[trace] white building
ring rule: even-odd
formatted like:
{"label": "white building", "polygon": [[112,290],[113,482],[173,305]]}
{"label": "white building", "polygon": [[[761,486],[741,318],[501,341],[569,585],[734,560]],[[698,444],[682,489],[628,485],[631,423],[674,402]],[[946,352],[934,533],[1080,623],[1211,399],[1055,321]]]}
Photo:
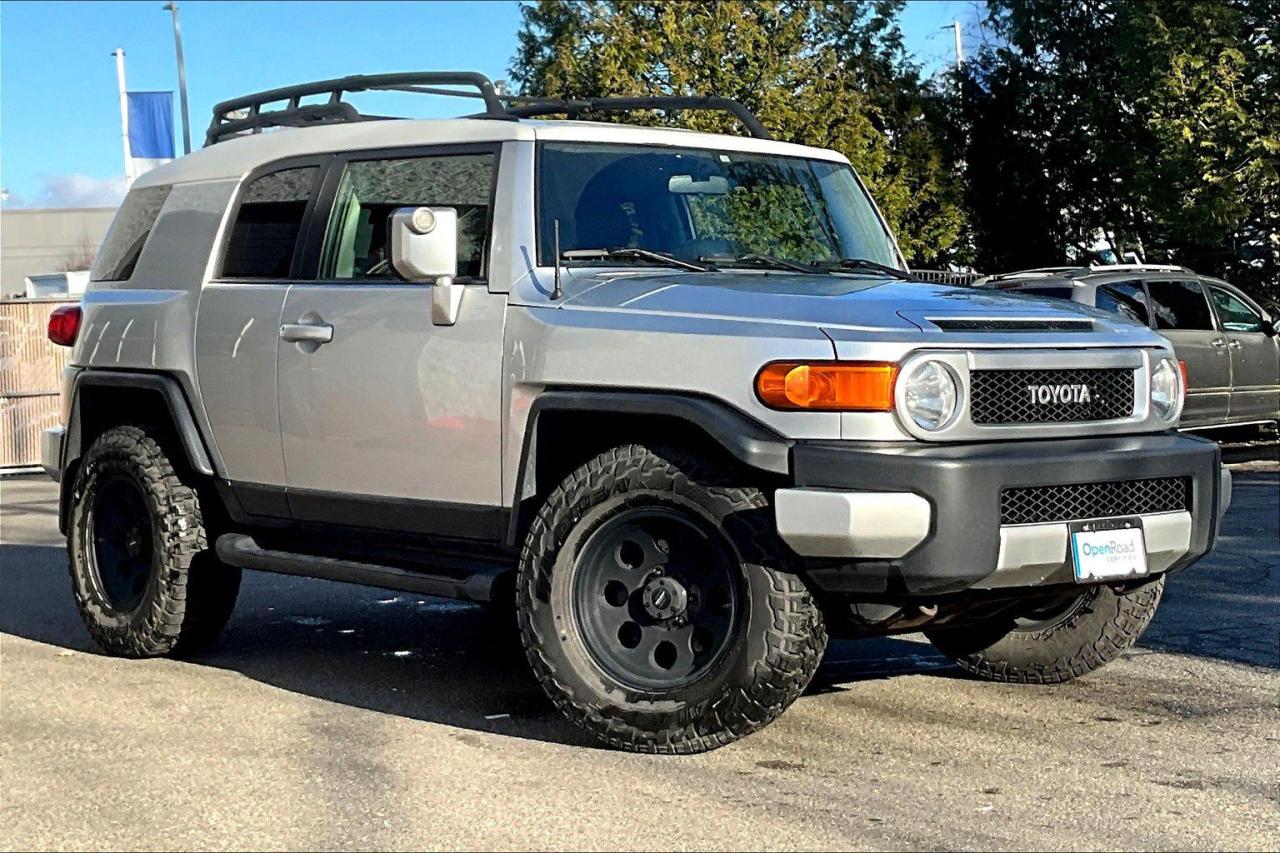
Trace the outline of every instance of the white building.
{"label": "white building", "polygon": [[27,277],[73,270],[86,270],[100,245],[115,213],[115,208],[88,208],[0,209],[0,297],[4,298],[25,295]]}

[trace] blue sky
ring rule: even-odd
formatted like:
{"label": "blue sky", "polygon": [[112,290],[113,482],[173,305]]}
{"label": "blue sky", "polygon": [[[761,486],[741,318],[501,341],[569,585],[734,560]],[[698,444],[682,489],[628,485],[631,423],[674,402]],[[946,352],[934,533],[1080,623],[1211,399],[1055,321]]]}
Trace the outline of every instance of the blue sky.
{"label": "blue sky", "polygon": [[[6,206],[68,206],[114,204],[121,193],[123,166],[113,50],[121,46],[126,52],[127,85],[130,90],[177,89],[171,21],[163,0],[116,2],[0,1],[0,184],[8,193]],[[516,2],[225,2],[182,0],[180,10],[187,69],[193,147],[200,147],[213,103],[241,94],[281,85],[357,73],[427,69],[475,69],[497,80],[506,76],[521,18]],[[901,22],[909,49],[930,72],[953,60],[952,35],[939,29],[958,17],[972,32],[978,12],[975,0],[910,2]],[[438,99],[405,96],[387,109],[427,116],[456,114],[457,105]],[[182,143],[175,92],[175,132]],[[380,108],[366,98],[358,103]]]}

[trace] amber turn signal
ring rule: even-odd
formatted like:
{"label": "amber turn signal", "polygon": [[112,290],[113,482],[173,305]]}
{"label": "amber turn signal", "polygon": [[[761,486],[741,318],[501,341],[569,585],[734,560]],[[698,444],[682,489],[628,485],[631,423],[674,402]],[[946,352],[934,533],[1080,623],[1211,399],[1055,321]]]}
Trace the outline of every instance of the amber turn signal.
{"label": "amber turn signal", "polygon": [[823,362],[811,363],[777,362],[763,366],[756,378],[756,391],[763,404],[776,409],[846,411],[890,411],[893,407],[893,389],[897,368],[896,364],[872,362]]}

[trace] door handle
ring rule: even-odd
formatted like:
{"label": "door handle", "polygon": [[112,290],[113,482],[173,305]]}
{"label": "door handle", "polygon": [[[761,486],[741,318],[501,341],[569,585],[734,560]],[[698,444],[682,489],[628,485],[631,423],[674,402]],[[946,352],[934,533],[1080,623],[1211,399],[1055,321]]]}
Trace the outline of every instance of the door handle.
{"label": "door handle", "polygon": [[1210,342],[1213,347],[1221,349],[1227,346],[1226,340],[1222,339],[1216,339]]}
{"label": "door handle", "polygon": [[1241,349],[1242,345],[1240,341],[1236,340],[1231,340],[1228,344],[1229,347],[1233,349]]}
{"label": "door handle", "polygon": [[295,323],[297,324],[281,324],[279,336],[282,340],[292,342],[308,342],[318,344],[330,343],[333,339],[334,327],[328,324]]}

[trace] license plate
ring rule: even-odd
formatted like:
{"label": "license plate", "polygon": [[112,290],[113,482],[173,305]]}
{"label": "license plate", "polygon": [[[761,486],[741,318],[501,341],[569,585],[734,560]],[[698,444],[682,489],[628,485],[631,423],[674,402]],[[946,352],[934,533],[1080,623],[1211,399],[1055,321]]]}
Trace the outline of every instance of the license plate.
{"label": "license plate", "polygon": [[1091,522],[1076,522],[1069,527],[1075,576],[1078,583],[1146,575],[1148,571],[1144,535],[1140,518],[1130,518]]}

